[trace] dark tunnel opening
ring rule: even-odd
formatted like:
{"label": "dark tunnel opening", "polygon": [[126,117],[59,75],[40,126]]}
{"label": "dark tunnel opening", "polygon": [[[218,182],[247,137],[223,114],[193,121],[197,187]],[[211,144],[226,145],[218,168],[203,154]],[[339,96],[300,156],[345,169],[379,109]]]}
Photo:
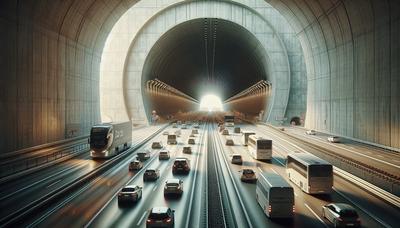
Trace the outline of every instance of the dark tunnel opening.
{"label": "dark tunnel opening", "polygon": [[[204,18],[187,21],[172,28],[161,37],[152,48],[144,63],[142,78],[143,86],[150,80],[157,79],[200,101],[201,97],[209,93],[217,95],[223,101],[262,80],[268,80],[266,57],[263,49],[256,37],[244,28],[230,21],[212,18]],[[169,114],[173,112],[186,111],[184,107],[171,109],[174,102],[168,102],[168,99],[154,99],[144,92],[143,96],[146,112],[149,113],[153,110],[160,110],[159,114]],[[249,111],[256,112],[266,107],[254,107],[257,111]]]}

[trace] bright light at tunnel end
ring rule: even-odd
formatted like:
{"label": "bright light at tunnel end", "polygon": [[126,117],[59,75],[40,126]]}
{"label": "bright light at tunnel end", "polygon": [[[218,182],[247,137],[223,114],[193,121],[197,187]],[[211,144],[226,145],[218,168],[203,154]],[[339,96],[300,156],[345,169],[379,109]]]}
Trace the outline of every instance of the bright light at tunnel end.
{"label": "bright light at tunnel end", "polygon": [[206,111],[210,112],[219,111],[223,111],[223,106],[221,100],[218,96],[212,94],[208,94],[204,96],[203,96],[200,101],[200,111]]}

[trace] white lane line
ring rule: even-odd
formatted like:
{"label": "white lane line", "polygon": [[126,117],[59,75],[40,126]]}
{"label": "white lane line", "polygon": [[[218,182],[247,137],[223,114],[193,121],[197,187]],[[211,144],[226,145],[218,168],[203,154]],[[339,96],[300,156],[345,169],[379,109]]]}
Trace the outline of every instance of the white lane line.
{"label": "white lane line", "polygon": [[273,159],[279,163],[283,166],[285,166],[284,163],[283,163],[277,159],[273,157]]}
{"label": "white lane line", "polygon": [[59,181],[54,182],[46,187],[47,188],[48,188],[60,182],[61,181],[63,180],[61,179],[57,180]]}
{"label": "white lane line", "polygon": [[316,212],[312,210],[310,206],[306,203],[303,204],[311,211],[311,212],[325,227],[329,227],[328,226],[322,219],[323,218],[320,218]]}
{"label": "white lane line", "polygon": [[274,173],[279,175],[272,167],[271,169]]}
{"label": "white lane line", "polygon": [[152,189],[153,193],[157,188],[158,186],[157,185],[153,187],[155,188]]}
{"label": "white lane line", "polygon": [[263,171],[260,167],[256,167],[258,168],[260,172],[264,172]]}
{"label": "white lane line", "polygon": [[295,191],[294,194],[297,198],[298,196],[298,195]]}
{"label": "white lane line", "polygon": [[386,223],[369,212],[361,206],[360,206],[357,204],[351,199],[344,194],[339,191],[334,187],[332,187],[333,190],[341,196],[350,202],[361,210],[366,214],[378,222],[385,227],[392,227]]}
{"label": "white lane line", "polygon": [[147,213],[147,211],[144,211],[143,215],[142,215],[137,224],[137,226],[139,226]]}

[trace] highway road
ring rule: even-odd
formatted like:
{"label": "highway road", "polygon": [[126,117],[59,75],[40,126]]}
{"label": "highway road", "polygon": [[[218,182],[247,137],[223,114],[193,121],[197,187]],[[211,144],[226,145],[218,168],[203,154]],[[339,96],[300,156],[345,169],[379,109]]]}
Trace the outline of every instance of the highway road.
{"label": "highway road", "polygon": [[[233,227],[331,227],[331,223],[322,217],[322,206],[331,202],[344,202],[352,205],[360,215],[363,227],[396,227],[400,214],[400,210],[347,180],[335,175],[333,193],[328,196],[315,196],[304,193],[295,185],[288,180],[285,169],[286,154],[294,151],[303,150],[312,153],[314,149],[298,142],[293,143],[290,137],[268,127],[245,124],[239,125],[244,130],[250,130],[273,140],[273,159],[269,162],[262,162],[253,159],[241,142],[242,135],[234,133],[231,127],[229,136],[221,135],[215,123],[202,124],[196,139],[196,144],[192,146],[193,154],[183,154],[182,149],[187,143],[192,128],[183,129],[177,145],[166,145],[167,136],[160,133],[137,150],[124,158],[111,168],[77,190],[72,192],[45,208],[37,215],[23,221],[22,225],[45,227],[144,227],[149,210],[156,206],[167,206],[175,210],[175,227],[214,227],[218,225]],[[28,178],[11,183],[0,192],[6,206],[14,210],[30,202],[47,191],[65,183],[95,167],[98,161],[93,161],[86,156],[81,157],[59,166],[33,174]],[[272,172],[281,175],[292,185],[295,191],[295,216],[293,220],[272,220],[267,218],[255,199],[255,183],[241,183],[239,171],[244,168],[252,168],[259,176],[259,172]],[[171,159],[163,161],[158,159],[159,150],[152,150],[152,155],[141,170],[134,172],[128,170],[129,162],[133,160],[137,151],[148,148],[154,140],[161,140],[171,153]],[[124,186],[129,184],[143,186],[143,196],[138,203],[131,205],[118,205],[117,193]],[[181,197],[165,198],[163,192],[165,181],[171,178],[183,179],[184,192]],[[187,157],[190,161],[191,172],[187,175],[172,175],[173,160],[177,157]],[[160,178],[154,182],[143,182],[143,173],[146,168],[155,168],[160,170]],[[233,153],[242,155],[244,159],[243,165],[230,164],[231,157]],[[235,146],[225,146],[227,136],[234,140]],[[170,126],[163,131],[173,132],[177,129]],[[149,136],[155,128],[145,130]],[[7,211],[2,210],[3,217],[7,215]],[[31,184],[32,188],[21,189]],[[13,192],[18,192],[8,197]]]}

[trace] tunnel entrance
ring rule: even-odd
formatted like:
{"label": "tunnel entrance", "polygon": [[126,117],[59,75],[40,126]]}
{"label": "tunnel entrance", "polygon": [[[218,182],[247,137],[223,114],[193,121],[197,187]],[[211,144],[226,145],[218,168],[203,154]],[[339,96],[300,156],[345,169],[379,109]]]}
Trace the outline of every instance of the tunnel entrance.
{"label": "tunnel entrance", "polygon": [[290,121],[291,126],[292,125],[297,125],[295,126],[301,125],[301,121],[300,117],[292,117]]}
{"label": "tunnel entrance", "polygon": [[[157,79],[171,86],[197,100],[209,93],[214,94],[225,100],[247,88],[261,80],[268,79],[265,51],[255,36],[243,27],[230,21],[213,18],[202,18],[184,22],[175,26],[158,39],[151,49],[143,65],[142,83]],[[157,110],[160,115],[171,115],[171,111],[187,111],[193,107],[189,104],[185,104],[177,109],[172,110],[165,106],[170,102],[161,102],[162,97],[155,98],[152,94],[143,91],[144,106],[147,114],[151,110]],[[259,113],[260,107],[250,107],[249,113]]]}

